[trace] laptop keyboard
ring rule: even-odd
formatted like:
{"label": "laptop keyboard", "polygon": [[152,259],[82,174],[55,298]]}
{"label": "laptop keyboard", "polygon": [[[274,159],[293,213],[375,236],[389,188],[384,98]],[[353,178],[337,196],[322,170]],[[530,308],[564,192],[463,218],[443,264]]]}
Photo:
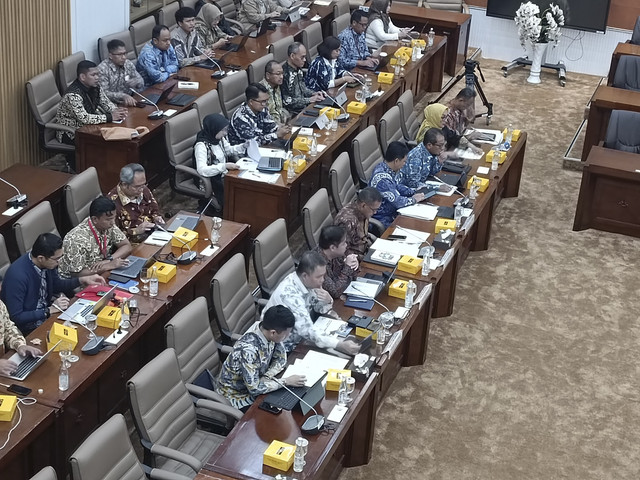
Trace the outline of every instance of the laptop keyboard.
{"label": "laptop keyboard", "polygon": [[[292,410],[298,401],[300,400],[290,392],[283,388],[269,394],[265,397],[264,401],[274,406],[287,410]],[[294,392],[301,398],[309,389],[309,387],[304,386],[302,387],[289,387],[290,390]]]}
{"label": "laptop keyboard", "polygon": [[275,168],[279,167],[281,163],[281,159],[276,157],[270,157],[269,160],[269,167],[271,168]]}
{"label": "laptop keyboard", "polygon": [[20,377],[29,372],[38,361],[40,357],[33,357],[29,356],[24,359],[19,365],[15,371],[10,374],[16,377]]}

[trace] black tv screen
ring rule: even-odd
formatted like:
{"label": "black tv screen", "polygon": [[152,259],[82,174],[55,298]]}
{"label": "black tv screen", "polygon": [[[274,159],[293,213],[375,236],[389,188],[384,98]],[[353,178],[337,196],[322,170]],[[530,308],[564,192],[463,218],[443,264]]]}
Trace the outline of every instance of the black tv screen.
{"label": "black tv screen", "polygon": [[[548,0],[530,0],[535,4],[539,6],[542,12],[548,7],[551,2],[563,9],[565,17],[565,26],[563,27],[589,31],[602,32],[606,31],[606,27],[610,3],[610,0],[557,0],[552,2]],[[487,11],[488,16],[513,19],[516,11],[524,1],[518,0],[488,0]]]}

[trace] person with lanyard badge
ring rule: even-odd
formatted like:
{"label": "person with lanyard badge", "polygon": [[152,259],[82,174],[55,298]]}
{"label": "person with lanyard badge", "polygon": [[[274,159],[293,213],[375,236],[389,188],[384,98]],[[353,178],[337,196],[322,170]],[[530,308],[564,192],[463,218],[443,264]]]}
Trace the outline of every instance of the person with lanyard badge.
{"label": "person with lanyard badge", "polygon": [[359,9],[355,9],[351,15],[351,26],[343,31],[337,36],[341,43],[338,61],[345,70],[351,70],[357,67],[367,67],[372,68],[378,65],[379,59],[372,57],[367,47],[365,33],[368,23],[368,18],[367,13]]}
{"label": "person with lanyard badge", "polygon": [[74,228],[65,236],[63,246],[65,254],[60,263],[59,270],[62,275],[66,277],[88,275],[94,273],[100,274],[129,264],[127,258],[132,249],[127,237],[115,224],[116,210],[116,204],[109,198],[101,195],[91,203],[89,217]]}

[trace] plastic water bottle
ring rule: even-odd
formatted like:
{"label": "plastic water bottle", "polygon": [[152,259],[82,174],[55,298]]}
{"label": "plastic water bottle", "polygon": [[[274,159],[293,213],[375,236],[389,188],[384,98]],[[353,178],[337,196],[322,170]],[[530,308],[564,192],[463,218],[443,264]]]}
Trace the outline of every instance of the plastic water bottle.
{"label": "plastic water bottle", "polygon": [[456,227],[458,230],[460,229],[463,215],[463,211],[464,207],[459,204],[455,206],[454,213],[454,219],[456,223]]}
{"label": "plastic water bottle", "polygon": [[289,155],[288,161],[287,174],[287,179],[290,180],[294,178],[295,176],[295,168],[296,164],[294,164],[294,160],[292,155]]}
{"label": "plastic water bottle", "polygon": [[308,440],[302,437],[298,437],[295,442],[296,448],[294,455],[293,471],[298,473],[303,471],[303,468],[305,464],[305,457],[307,452],[308,446]]}
{"label": "plastic water bottle", "polygon": [[412,49],[411,60],[416,62],[418,54],[418,49],[417,45],[414,45]]}
{"label": "plastic water bottle", "polygon": [[159,282],[157,274],[157,268],[158,267],[154,266],[152,268],[152,272],[149,283],[149,296],[154,297],[158,295]]}
{"label": "plastic water bottle", "polygon": [[411,280],[408,283],[407,287],[407,291],[405,297],[405,308],[410,309],[411,309],[413,304],[417,288],[416,284]]}
{"label": "plastic water bottle", "polygon": [[67,365],[65,360],[62,360],[61,367],[59,373],[59,390],[64,392],[68,390],[69,386],[69,373]]}
{"label": "plastic water bottle", "polygon": [[506,136],[505,140],[504,140],[506,144],[511,145],[513,136],[513,128],[512,124],[509,124],[507,128]]}
{"label": "plastic water bottle", "polygon": [[345,375],[341,375],[341,380],[339,388],[338,401],[338,405],[342,406],[346,406],[348,403],[348,401],[346,377]]}
{"label": "plastic water bottle", "polygon": [[434,45],[435,33],[432,27],[428,33],[428,40],[427,45],[428,47],[432,47]]}
{"label": "plastic water bottle", "polygon": [[498,170],[499,164],[499,157],[496,152],[493,156],[492,158],[491,165],[491,170],[493,171]]}
{"label": "plastic water bottle", "polygon": [[318,151],[318,148],[317,141],[315,133],[312,137],[312,139],[310,149],[310,155],[314,156],[317,155]]}
{"label": "plastic water bottle", "polygon": [[423,257],[422,270],[421,272],[422,276],[428,276],[430,271],[430,264],[433,257],[434,248],[430,246],[426,247],[425,246],[425,251]]}

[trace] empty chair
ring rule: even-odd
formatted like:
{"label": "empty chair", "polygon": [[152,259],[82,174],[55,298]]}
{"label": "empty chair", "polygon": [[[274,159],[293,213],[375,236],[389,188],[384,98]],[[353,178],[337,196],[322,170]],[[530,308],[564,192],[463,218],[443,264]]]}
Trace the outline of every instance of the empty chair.
{"label": "empty chair", "polygon": [[318,50],[318,46],[322,43],[323,39],[322,28],[320,22],[315,22],[308,26],[302,30],[302,42],[306,49],[307,55],[306,53],[307,62],[310,64],[313,59],[317,56]]}
{"label": "empty chair", "polygon": [[145,451],[145,464],[189,476],[193,479],[222,441],[224,437],[198,429],[196,419],[196,406],[228,414],[238,420],[237,410],[222,404],[199,398],[194,405],[182,379],[177,358],[174,349],[167,348],[136,373],[127,383],[132,417]]}
{"label": "empty chair", "polygon": [[30,478],[30,480],[57,480],[57,476],[55,471],[52,467],[48,466],[40,470],[37,474]]}
{"label": "empty chair", "polygon": [[331,30],[333,36],[337,37],[340,32],[346,29],[350,26],[350,13],[346,13],[335,18],[331,22]]}
{"label": "empty chair", "polygon": [[287,50],[290,44],[294,43],[294,38],[290,35],[279,40],[269,45],[269,53],[272,53],[275,61],[282,63],[287,60]]}
{"label": "empty chair", "polygon": [[77,77],[77,66],[79,62],[85,60],[85,56],[84,52],[80,51],[64,58],[58,62],[57,71],[58,79],[57,77],[59,91],[62,95],[73,81],[75,81]]}
{"label": "empty chair", "polygon": [[[431,8],[435,9],[451,11],[459,13],[469,13],[469,9],[466,3],[461,0],[424,0],[423,5],[426,8]],[[417,2],[409,0],[402,0],[406,3],[417,4]]]}
{"label": "empty chair", "polygon": [[226,116],[229,120],[235,111],[245,100],[245,91],[248,86],[248,75],[246,70],[242,70],[231,76],[227,76],[218,81],[217,88],[222,109],[225,116]]}
{"label": "empty chair", "polygon": [[274,59],[273,55],[274,54],[270,53],[256,60],[250,64],[247,69],[248,75],[248,79],[249,83],[258,83],[264,78],[265,74],[265,68],[268,62]]}
{"label": "empty chair", "polygon": [[621,88],[636,91],[640,91],[640,57],[628,55],[620,55],[618,66],[617,66],[613,81],[613,87]]}
{"label": "empty chair", "polygon": [[632,36],[630,40],[630,43],[638,45],[640,45],[640,16],[639,16],[636,21],[634,29],[632,33]]}
{"label": "empty chair", "polygon": [[[394,141],[404,141],[404,137],[401,126],[401,116],[399,107],[395,105],[388,110],[381,118],[379,122],[379,141],[383,153],[385,153],[390,143]],[[417,145],[413,139],[411,142],[406,142],[411,147]]]}
{"label": "empty chair", "polygon": [[253,243],[254,247],[253,256],[254,266],[256,275],[261,292],[264,298],[268,298],[281,280],[287,275],[295,270],[295,265],[288,242],[285,219],[279,218],[272,223],[266,228],[255,238]]}
{"label": "empty chair", "polygon": [[237,10],[236,5],[234,0],[217,0],[215,3],[222,12],[225,19],[230,20],[237,20]]}
{"label": "empty chair", "polygon": [[194,9],[195,11],[195,6],[198,0],[180,0],[182,4],[183,7],[189,7]]}
{"label": "empty chair", "polygon": [[50,202],[48,201],[43,201],[32,208],[14,223],[13,228],[18,248],[21,255],[30,250],[37,237],[43,233],[52,233],[60,236],[59,232],[56,226]]}
{"label": "empty chair", "polygon": [[98,39],[98,53],[101,61],[107,59],[109,54],[107,46],[110,40],[118,39],[125,43],[126,58],[135,62],[137,56],[132,39],[131,34],[129,30],[125,30],[123,31],[105,36]]}
{"label": "empty chair", "polygon": [[367,185],[374,167],[383,157],[377,138],[375,126],[371,125],[356,136],[352,142],[352,161],[359,180],[362,187]]}
{"label": "empty chair", "polygon": [[401,126],[405,140],[408,141],[414,141],[418,132],[421,122],[414,109],[413,93],[411,89],[407,89],[398,99],[397,104],[400,110],[401,120]]}
{"label": "empty chair", "polygon": [[69,459],[73,480],[143,480],[147,478],[156,479],[166,479],[173,478],[186,480],[193,477],[174,474],[169,478],[169,472],[148,468],[140,463],[129,437],[127,426],[124,417],[120,414],[115,414],[95,430],[76,450]]}
{"label": "empty chair", "polygon": [[338,213],[343,207],[354,199],[356,195],[357,189],[352,176],[350,166],[350,159],[347,152],[342,152],[332,164],[330,168],[329,177],[329,183],[331,198]]}
{"label": "empty chair", "polygon": [[175,19],[175,12],[181,7],[180,2],[176,1],[175,2],[167,4],[159,10],[158,17],[158,24],[162,25],[166,25],[170,29],[178,24]]}
{"label": "empty chair", "polygon": [[609,122],[607,129],[604,146],[609,148],[634,153],[640,153],[640,113],[636,112],[620,110],[612,110]]}
{"label": "empty chair", "polygon": [[[197,109],[190,109],[167,120],[165,124],[165,141],[170,163],[174,169],[173,177],[171,183],[174,190],[183,194],[202,199],[209,199],[212,194],[211,185],[208,178],[200,176],[195,168],[192,156],[194,143],[197,135],[200,130],[200,121]],[[201,181],[203,189],[199,187]]]}
{"label": "empty chair", "polygon": [[342,15],[350,13],[350,9],[349,0],[336,0],[333,6],[333,14],[334,18],[336,18]]}
{"label": "empty chair", "polygon": [[208,92],[198,98],[194,103],[195,108],[197,109],[200,121],[201,126],[204,119],[207,115],[216,113],[223,114],[222,108],[220,102],[218,92],[217,90],[209,90]]}
{"label": "empty chair", "polygon": [[144,45],[152,39],[152,31],[156,23],[154,16],[150,16],[132,23],[129,29],[136,54],[138,56]]}
{"label": "empty chair", "polygon": [[0,276],[4,277],[5,274],[11,263],[7,250],[6,243],[3,235],[0,234]]}
{"label": "empty chair", "polygon": [[211,290],[215,316],[219,329],[223,335],[225,343],[233,343],[243,335],[246,331],[258,318],[258,311],[257,304],[251,292],[251,288],[247,279],[245,267],[245,256],[241,253],[237,253],[222,266],[216,273],[211,282]]}
{"label": "empty chair", "polygon": [[61,97],[55,81],[54,74],[50,69],[29,80],[26,84],[26,91],[29,108],[39,128],[39,134],[40,146],[43,150],[56,153],[72,153],[76,148],[72,145],[68,145],[58,141],[56,137],[56,130],[74,133],[76,132],[72,128],[54,123],[58,107]]}
{"label": "empty chair", "polygon": [[88,217],[90,204],[96,198],[102,194],[97,171],[94,167],[89,167],[88,169],[74,176],[64,187],[65,195],[65,204],[68,216],[72,227],[76,226],[86,218]]}
{"label": "empty chair", "polygon": [[321,229],[325,226],[333,224],[333,218],[330,207],[328,191],[324,188],[321,188],[307,201],[302,210],[303,231],[309,249],[313,249],[318,245],[318,241]]}

